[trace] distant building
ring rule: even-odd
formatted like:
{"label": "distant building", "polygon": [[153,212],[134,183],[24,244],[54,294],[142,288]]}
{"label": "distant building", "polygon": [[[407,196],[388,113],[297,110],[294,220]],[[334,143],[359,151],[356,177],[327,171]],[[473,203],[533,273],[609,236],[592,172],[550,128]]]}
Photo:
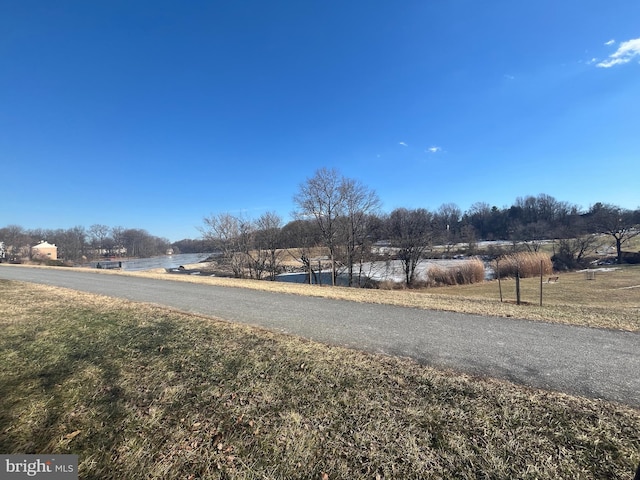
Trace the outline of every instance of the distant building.
{"label": "distant building", "polygon": [[57,260],[57,246],[56,246],[45,241],[44,241],[32,247],[32,256],[34,257],[45,258],[53,260]]}

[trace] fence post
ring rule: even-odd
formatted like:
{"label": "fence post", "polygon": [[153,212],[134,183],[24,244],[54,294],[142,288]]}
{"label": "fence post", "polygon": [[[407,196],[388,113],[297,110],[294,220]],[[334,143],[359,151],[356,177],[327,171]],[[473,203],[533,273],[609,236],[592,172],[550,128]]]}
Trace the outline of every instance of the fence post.
{"label": "fence post", "polygon": [[499,289],[500,299],[501,303],[503,302],[503,298],[501,286],[501,282],[499,266],[499,259],[496,258],[496,271],[498,279]]}
{"label": "fence post", "polygon": [[544,305],[543,304],[543,262],[541,259],[540,264],[540,306]]}
{"label": "fence post", "polygon": [[520,281],[519,264],[516,268],[516,295],[517,305],[521,305],[520,285]]}

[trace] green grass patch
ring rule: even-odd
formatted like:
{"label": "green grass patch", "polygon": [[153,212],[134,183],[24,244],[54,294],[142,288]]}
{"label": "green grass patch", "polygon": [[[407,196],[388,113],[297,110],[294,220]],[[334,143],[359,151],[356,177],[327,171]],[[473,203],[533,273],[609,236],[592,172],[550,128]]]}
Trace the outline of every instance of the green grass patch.
{"label": "green grass patch", "polygon": [[630,478],[640,458],[640,411],[620,405],[521,387],[502,381],[475,378],[420,366],[412,361],[368,354],[155,307],[61,289],[0,280],[0,451],[4,453],[76,453],[80,460],[81,479],[169,479],[234,478],[242,479],[357,478],[557,479]]}

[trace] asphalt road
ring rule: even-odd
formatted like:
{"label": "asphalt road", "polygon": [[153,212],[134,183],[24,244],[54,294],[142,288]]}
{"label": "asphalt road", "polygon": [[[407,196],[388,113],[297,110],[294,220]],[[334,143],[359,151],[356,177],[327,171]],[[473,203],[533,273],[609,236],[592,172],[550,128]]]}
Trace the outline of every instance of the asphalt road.
{"label": "asphalt road", "polygon": [[230,321],[260,326],[330,344],[341,345],[368,351],[412,358],[424,364],[452,369],[476,375],[501,378],[524,385],[620,402],[640,408],[640,334],[636,333],[509,319],[352,302],[205,285],[72,270],[36,269],[0,265],[0,278],[47,284],[137,301],[169,306],[184,311],[213,316]]}

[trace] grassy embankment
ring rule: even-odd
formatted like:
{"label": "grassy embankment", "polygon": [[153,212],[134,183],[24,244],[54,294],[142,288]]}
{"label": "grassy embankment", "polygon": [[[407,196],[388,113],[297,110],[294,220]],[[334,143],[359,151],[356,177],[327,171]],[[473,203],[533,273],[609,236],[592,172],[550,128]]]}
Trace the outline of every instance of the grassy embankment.
{"label": "grassy embankment", "polygon": [[420,366],[407,360],[373,355],[315,343],[262,330],[78,292],[0,280],[0,452],[30,452],[79,453],[81,479],[191,479],[202,478],[283,479],[432,478],[559,479],[630,478],[640,458],[640,411],[625,406],[520,387],[501,381],[475,378]]}

